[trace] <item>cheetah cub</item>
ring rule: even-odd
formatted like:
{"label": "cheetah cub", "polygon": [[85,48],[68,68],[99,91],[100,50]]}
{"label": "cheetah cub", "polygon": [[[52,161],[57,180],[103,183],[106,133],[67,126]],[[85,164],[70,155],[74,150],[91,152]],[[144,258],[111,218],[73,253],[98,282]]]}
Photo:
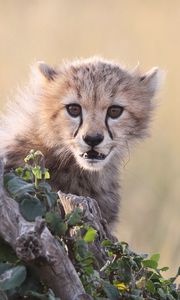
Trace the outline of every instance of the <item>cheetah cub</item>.
{"label": "cheetah cub", "polygon": [[92,197],[96,199],[102,212],[102,216],[111,225],[117,219],[119,209],[120,195],[119,174],[123,160],[132,142],[136,141],[146,136],[153,106],[152,99],[159,88],[159,70],[154,68],[144,75],[126,70],[119,65],[99,58],[90,58],[66,63],[57,68],[53,68],[42,62],[38,63],[32,70],[30,83],[17,99],[11,103],[5,115],[1,118],[0,139],[0,155],[6,158],[6,170],[19,166],[22,162],[22,158],[26,156],[30,149],[34,149],[42,151],[46,158],[46,165],[51,174],[51,183],[54,188],[63,192]]}

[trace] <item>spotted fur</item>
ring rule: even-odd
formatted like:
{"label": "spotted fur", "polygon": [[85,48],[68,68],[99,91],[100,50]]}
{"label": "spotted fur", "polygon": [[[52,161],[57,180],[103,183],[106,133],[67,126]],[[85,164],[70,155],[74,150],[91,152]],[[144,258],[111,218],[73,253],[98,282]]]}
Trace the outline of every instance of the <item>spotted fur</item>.
{"label": "spotted fur", "polygon": [[[80,195],[93,197],[97,200],[102,212],[102,216],[111,224],[116,220],[119,211],[120,195],[119,177],[121,165],[126,154],[129,150],[131,143],[136,141],[147,135],[149,122],[153,108],[152,99],[158,89],[159,70],[155,68],[143,76],[138,72],[131,72],[114,63],[98,58],[92,58],[63,64],[58,68],[52,68],[43,63],[38,63],[33,69],[30,83],[23,93],[14,102],[10,103],[6,115],[1,119],[0,140],[0,155],[6,158],[6,168],[10,169],[21,164],[23,159],[31,149],[41,150],[46,158],[46,164],[51,174],[51,182],[55,189]],[[83,137],[88,134],[92,136],[99,134],[104,136],[103,142],[94,147],[96,152],[103,154],[107,158],[95,162],[86,160],[82,155],[92,148],[84,142]],[[112,105],[118,105],[123,107],[122,115],[116,119],[112,119],[107,116],[107,109]],[[68,114],[66,106],[72,103],[80,104],[82,112],[80,116],[73,118]]]}

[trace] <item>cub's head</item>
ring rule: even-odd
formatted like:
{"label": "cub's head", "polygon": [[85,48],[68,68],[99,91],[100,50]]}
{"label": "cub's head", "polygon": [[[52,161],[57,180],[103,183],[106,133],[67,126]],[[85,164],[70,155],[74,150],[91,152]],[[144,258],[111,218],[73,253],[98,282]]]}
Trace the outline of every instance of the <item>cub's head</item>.
{"label": "cub's head", "polygon": [[74,156],[77,163],[81,168],[92,170],[96,170],[100,169],[111,161],[111,159],[121,159],[128,150],[129,145],[131,142],[146,136],[148,125],[153,107],[152,99],[158,89],[159,83],[159,70],[154,68],[142,76],[138,71],[131,72],[122,68],[118,65],[101,59],[93,58],[93,59],[77,61],[65,64],[57,69],[52,68],[43,63],[38,63],[38,71],[35,80],[40,82],[39,102],[40,108],[39,118],[40,126],[40,133],[47,147],[54,149],[57,156],[66,162],[70,156]]}

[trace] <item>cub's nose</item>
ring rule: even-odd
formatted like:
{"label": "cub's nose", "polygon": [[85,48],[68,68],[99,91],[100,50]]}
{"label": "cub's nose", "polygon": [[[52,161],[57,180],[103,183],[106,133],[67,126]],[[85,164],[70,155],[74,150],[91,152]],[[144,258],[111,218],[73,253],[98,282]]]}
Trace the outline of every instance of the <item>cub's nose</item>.
{"label": "cub's nose", "polygon": [[97,135],[87,135],[83,136],[83,138],[84,142],[90,146],[94,147],[95,146],[99,144],[103,141],[104,137],[104,136],[100,134],[95,134]]}

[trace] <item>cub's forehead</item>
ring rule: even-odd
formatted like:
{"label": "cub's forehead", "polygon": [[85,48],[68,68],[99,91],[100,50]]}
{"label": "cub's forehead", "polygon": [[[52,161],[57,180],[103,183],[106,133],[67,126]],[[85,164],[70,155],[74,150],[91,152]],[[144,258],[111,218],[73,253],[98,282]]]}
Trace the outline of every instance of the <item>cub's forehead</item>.
{"label": "cub's forehead", "polygon": [[129,85],[132,81],[132,75],[125,70],[120,67],[119,65],[107,62],[101,61],[88,61],[76,63],[69,65],[65,68],[65,77],[68,82],[69,88],[74,90],[81,98],[94,97],[98,98],[103,96],[108,97],[112,97],[116,95],[118,91],[123,89]]}
{"label": "cub's forehead", "polygon": [[67,69],[67,73],[68,71],[72,77],[73,80],[82,81],[80,82],[85,82],[86,80],[95,84],[100,83],[106,82],[110,80],[110,78],[112,82],[114,78],[114,81],[120,80],[130,79],[131,77],[129,73],[125,70],[120,67],[119,65],[101,61],[96,61],[88,62],[84,61],[86,62],[77,63],[69,65]]}

